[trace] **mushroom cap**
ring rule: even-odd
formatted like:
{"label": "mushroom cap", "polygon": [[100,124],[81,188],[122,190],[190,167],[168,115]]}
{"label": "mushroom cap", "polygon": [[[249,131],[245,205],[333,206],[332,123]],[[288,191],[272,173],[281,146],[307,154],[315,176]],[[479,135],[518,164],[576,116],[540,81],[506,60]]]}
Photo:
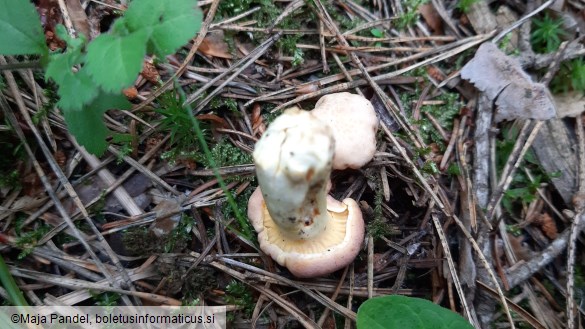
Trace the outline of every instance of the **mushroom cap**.
{"label": "mushroom cap", "polygon": [[333,161],[333,169],[360,168],[372,159],[376,150],[376,133],[379,123],[375,110],[370,101],[359,95],[353,94],[346,92],[324,95],[316,104],[315,109],[310,112],[322,121],[328,124],[332,128],[335,141],[335,149]]}
{"label": "mushroom cap", "polygon": [[301,278],[309,278],[329,274],[346,266],[352,262],[359,252],[364,238],[364,223],[361,211],[357,203],[352,199],[346,199],[340,202],[327,195],[327,210],[331,218],[326,229],[319,236],[312,239],[292,239],[282,234],[279,228],[268,213],[260,188],[257,188],[250,197],[248,205],[248,216],[253,226],[257,232],[261,250],[272,257],[279,265],[287,267],[294,276]]}

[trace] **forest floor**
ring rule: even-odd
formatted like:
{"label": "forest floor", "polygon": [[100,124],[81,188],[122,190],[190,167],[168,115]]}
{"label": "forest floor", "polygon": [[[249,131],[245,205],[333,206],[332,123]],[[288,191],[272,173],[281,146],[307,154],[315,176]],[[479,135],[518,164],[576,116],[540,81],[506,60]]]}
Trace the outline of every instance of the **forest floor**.
{"label": "forest floor", "polygon": [[[207,0],[198,2],[203,17],[199,32],[188,44],[164,59],[146,56],[140,76],[123,93],[132,103],[132,109],[107,111],[103,119],[112,134],[103,155],[94,156],[76,141],[59,108],[56,86],[37,69],[3,70],[0,91],[0,252],[7,265],[0,268],[3,277],[9,270],[30,305],[227,305],[228,328],[355,328],[358,309],[367,299],[395,294],[426,299],[460,314],[476,328],[582,328],[585,296],[585,274],[581,220],[585,206],[583,110],[585,105],[585,50],[579,31],[585,31],[585,3],[574,0],[546,1],[340,0],[329,1]],[[361,169],[333,171],[331,195],[339,200],[350,197],[359,203],[366,225],[366,236],[358,257],[348,267],[320,278],[298,279],[262,252],[247,218],[247,202],[257,184],[252,156],[255,143],[283,109],[295,106],[310,111],[322,95],[345,91],[369,98],[380,120],[375,158]],[[109,30],[127,8],[112,0],[80,2],[69,6],[55,0],[35,1],[49,48],[56,52],[66,44],[56,36],[56,25],[62,24],[93,39]],[[5,58],[0,64],[26,62],[26,57]],[[11,301],[9,286],[0,290],[3,300]],[[481,44],[494,44],[492,51],[476,52]],[[197,120],[183,110],[186,103]]]}

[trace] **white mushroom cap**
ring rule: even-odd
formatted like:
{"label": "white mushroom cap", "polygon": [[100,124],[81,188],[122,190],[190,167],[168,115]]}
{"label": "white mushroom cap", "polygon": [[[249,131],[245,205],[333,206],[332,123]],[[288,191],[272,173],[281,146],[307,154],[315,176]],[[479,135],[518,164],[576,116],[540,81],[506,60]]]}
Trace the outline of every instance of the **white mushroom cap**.
{"label": "white mushroom cap", "polygon": [[364,236],[364,222],[358,204],[352,199],[346,199],[340,202],[327,195],[327,211],[331,219],[328,224],[327,229],[318,236],[311,239],[292,239],[281,230],[270,215],[266,207],[260,188],[257,188],[251,196],[248,206],[248,216],[253,226],[258,233],[258,239],[261,249],[275,260],[278,264],[287,268],[295,276],[301,278],[315,277],[328,274],[343,268],[352,262],[360,251]]}
{"label": "white mushroom cap", "polygon": [[378,128],[379,122],[374,109],[370,101],[359,95],[353,94],[346,92],[324,95],[317,103],[314,110],[310,112],[319,119],[329,125],[333,131],[336,146],[333,161],[333,169],[360,168],[371,160],[376,150],[376,132]]}

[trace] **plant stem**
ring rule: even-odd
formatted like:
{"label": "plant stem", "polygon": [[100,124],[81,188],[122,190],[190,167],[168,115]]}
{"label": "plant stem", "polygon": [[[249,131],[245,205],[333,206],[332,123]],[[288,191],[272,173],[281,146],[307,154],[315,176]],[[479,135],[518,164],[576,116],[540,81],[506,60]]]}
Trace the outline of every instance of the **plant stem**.
{"label": "plant stem", "polygon": [[[197,119],[194,114],[190,105],[185,103],[186,96],[183,90],[180,86],[175,77],[175,88],[178,92],[181,98],[181,102],[183,103],[183,108],[187,113],[190,119],[201,147],[203,151],[220,186],[226,196],[228,203],[234,212],[235,216],[239,223],[243,231],[245,238],[252,242],[252,236],[253,236],[248,223],[243,217],[237,206],[232,194],[228,189],[220,173],[201,130]],[[237,233],[240,233],[236,230],[233,230]]]}
{"label": "plant stem", "polygon": [[28,306],[28,303],[24,297],[21,291],[17,285],[14,279],[10,273],[9,269],[4,260],[2,256],[0,256],[0,282],[7,292],[11,303],[17,306]]}

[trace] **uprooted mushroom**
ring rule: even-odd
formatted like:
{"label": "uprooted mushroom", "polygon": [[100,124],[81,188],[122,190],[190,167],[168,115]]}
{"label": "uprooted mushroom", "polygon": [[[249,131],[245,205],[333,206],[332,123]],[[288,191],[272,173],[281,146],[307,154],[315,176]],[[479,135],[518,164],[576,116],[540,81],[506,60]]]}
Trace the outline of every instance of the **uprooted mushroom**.
{"label": "uprooted mushroom", "polygon": [[[251,196],[248,206],[248,216],[257,233],[261,249],[297,277],[313,277],[330,273],[347,266],[358,254],[364,238],[364,222],[358,204],[352,199],[346,199],[340,202],[327,194],[329,177],[332,169],[357,168],[371,160],[375,149],[375,133],[378,123],[373,107],[363,97],[346,93],[325,96],[341,96],[345,98],[339,102],[331,99],[319,102],[313,112],[291,109],[287,110],[270,125],[255,147],[254,158],[259,187]],[[360,103],[364,108],[353,108],[348,115],[342,106]],[[350,140],[350,150],[343,150],[344,139]],[[361,156],[357,155],[361,150],[368,154]],[[365,120],[358,117],[366,115],[371,117]],[[340,161],[335,154],[343,154]],[[348,116],[346,122],[341,117]],[[330,126],[336,122],[338,127]],[[331,107],[324,110],[321,106]]]}

